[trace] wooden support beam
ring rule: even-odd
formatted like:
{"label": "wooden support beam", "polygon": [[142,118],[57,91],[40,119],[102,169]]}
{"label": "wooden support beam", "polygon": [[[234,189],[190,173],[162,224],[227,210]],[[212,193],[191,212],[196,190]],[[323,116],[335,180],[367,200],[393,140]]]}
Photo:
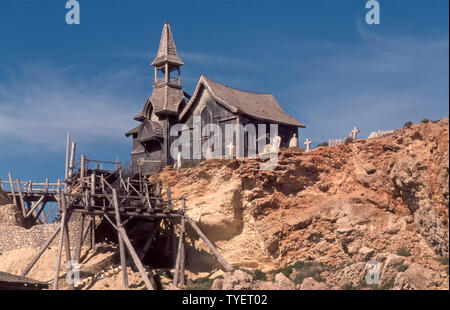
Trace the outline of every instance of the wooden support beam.
{"label": "wooden support beam", "polygon": [[122,236],[124,242],[138,270],[142,277],[147,288],[147,289],[151,290],[155,290],[155,288],[152,283],[151,283],[149,278],[142,263],[139,259],[137,254],[130,241],[123,227],[118,227],[118,231]]}
{"label": "wooden support beam", "polygon": [[[125,250],[123,238],[119,230],[122,226],[119,210],[119,207],[117,197],[117,193],[115,189],[113,189],[113,201],[115,210],[116,224],[116,229],[118,232],[119,245],[120,253],[120,258],[122,269],[123,276],[122,277],[123,282],[123,286],[126,290],[127,289],[129,288],[127,270],[127,263]],[[114,227],[113,223],[111,221],[111,225]]]}
{"label": "wooden support beam", "polygon": [[21,276],[24,277],[27,275],[32,268],[42,255],[52,242],[60,231],[61,230],[61,226],[58,226],[58,227],[48,240],[42,245],[39,251],[34,257],[32,260],[26,267],[22,273]]}
{"label": "wooden support beam", "polygon": [[[71,257],[70,248],[70,241],[69,232],[68,219],[70,216],[70,214],[65,222],[65,228],[63,232],[64,234],[65,253],[66,255],[66,269],[67,273],[72,273],[73,269]],[[69,281],[68,285],[70,290],[74,290],[74,283],[73,281]],[[63,197],[63,204],[65,204],[65,200],[64,202],[65,197]]]}
{"label": "wooden support beam", "polygon": [[96,186],[95,186],[96,181],[96,177],[94,173],[92,173],[91,176],[91,184],[90,189],[91,201],[91,205],[94,206],[95,206],[95,192]]}
{"label": "wooden support beam", "polygon": [[114,228],[115,229],[117,230],[117,225],[112,222],[112,221],[107,214],[104,214],[104,217]]}
{"label": "wooden support beam", "polygon": [[180,279],[185,276],[183,275],[180,272],[181,268],[182,258],[184,243],[184,230],[185,228],[183,224],[183,218],[180,224],[180,232],[178,246],[176,262],[174,278],[173,283],[177,288],[180,283]]}
{"label": "wooden support beam", "polygon": [[35,204],[32,203],[32,207],[28,212],[26,215],[26,217],[30,216],[33,212],[39,205],[40,204],[41,204],[45,197],[45,195],[42,195],[37,202],[33,203]]}
{"label": "wooden support beam", "polygon": [[82,181],[85,176],[85,163],[86,161],[85,154],[82,154],[81,157],[81,163],[80,174],[80,178]]}
{"label": "wooden support beam", "polygon": [[215,247],[209,240],[195,223],[189,216],[185,215],[185,218],[191,226],[205,243],[216,257],[221,264],[225,269],[227,271],[232,271],[233,269],[225,259],[217,250]]}
{"label": "wooden support beam", "polygon": [[[65,224],[67,214],[65,209],[62,209],[62,214],[60,228],[60,236],[57,255],[57,259],[56,270],[53,285],[53,290],[57,290],[58,288],[58,284],[59,276],[61,261],[62,250],[64,238],[64,234]],[[61,199],[57,199],[59,200],[60,207],[61,209]]]}
{"label": "wooden support beam", "polygon": [[25,204],[22,191],[21,186],[19,179],[16,179],[16,183],[18,188],[18,192],[21,206],[23,216],[26,217],[27,217],[27,213],[25,208]]}
{"label": "wooden support beam", "polygon": [[[185,285],[185,217],[183,216],[181,220],[181,228],[183,233],[182,236],[182,245],[181,250],[180,273],[180,285]],[[186,210],[185,200],[183,197],[182,202],[182,211],[183,215],[185,214]]]}
{"label": "wooden support beam", "polygon": [[70,164],[68,174],[69,178],[73,176],[74,162],[75,158],[76,146],[76,142],[73,142],[71,147]]}
{"label": "wooden support beam", "polygon": [[[154,290],[155,288],[150,281],[144,267],[130,241],[126,233],[126,232],[121,223],[119,224],[118,222],[118,231],[119,233],[122,237],[123,241],[127,247],[130,254],[137,268],[143,279],[146,286],[149,290]],[[116,214],[120,219],[119,207],[118,203],[116,190],[113,190],[113,198]]]}
{"label": "wooden support beam", "polygon": [[66,143],[66,153],[65,170],[65,180],[67,180],[69,175],[69,157],[70,139],[70,134],[71,133],[67,132]]}
{"label": "wooden support beam", "polygon": [[[40,221],[42,224],[47,223],[46,220],[44,209],[46,205],[47,201],[45,200],[44,200],[39,209],[39,210],[36,215],[36,219]],[[40,217],[42,213],[42,220]]]}
{"label": "wooden support beam", "polygon": [[153,240],[155,237],[159,229],[159,221],[158,224],[155,228],[150,234],[146,242],[139,255],[139,259],[142,261],[149,249]]}
{"label": "wooden support beam", "polygon": [[91,228],[91,249],[94,250],[95,250],[95,242],[96,244],[95,236],[95,215],[92,215]]}
{"label": "wooden support beam", "polygon": [[12,175],[9,171],[8,176],[9,176],[9,180],[11,191],[12,196],[14,205],[18,208],[17,200],[15,194],[14,184],[12,179]]}

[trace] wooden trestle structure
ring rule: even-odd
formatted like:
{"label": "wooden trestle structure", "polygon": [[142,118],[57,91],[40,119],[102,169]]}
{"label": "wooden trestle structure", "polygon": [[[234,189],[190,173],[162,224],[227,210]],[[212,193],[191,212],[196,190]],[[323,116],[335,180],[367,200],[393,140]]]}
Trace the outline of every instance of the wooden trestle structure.
{"label": "wooden trestle structure", "polygon": [[[167,197],[163,198],[158,183],[152,183],[142,178],[138,179],[126,178],[122,177],[122,168],[119,162],[106,162],[89,160],[82,154],[80,162],[74,163],[75,147],[75,142],[72,146],[70,165],[66,165],[66,179],[64,184],[59,181],[56,185],[44,183],[44,191],[37,191],[37,184],[25,183],[30,184],[29,191],[24,191],[22,186],[17,186],[20,205],[24,215],[29,215],[37,209],[37,205],[46,201],[56,201],[59,214],[57,220],[60,224],[52,235],[41,247],[39,251],[22,272],[21,276],[26,276],[55,238],[59,235],[57,261],[53,289],[58,289],[59,277],[63,247],[65,252],[67,273],[73,271],[72,261],[79,262],[81,254],[81,247],[88,233],[91,233],[91,249],[95,246],[95,217],[103,218],[117,231],[124,289],[128,289],[127,262],[126,253],[130,255],[147,288],[151,290],[155,289],[155,283],[150,280],[153,273],[149,268],[148,274],[141,261],[148,251],[161,221],[169,221],[174,227],[178,227],[179,234],[174,277],[174,286],[185,285],[185,226],[187,222],[205,243],[226,271],[232,271],[232,268],[190,217],[186,213],[186,201],[185,197],[175,198],[171,197],[170,189],[167,189]],[[132,219],[144,219],[157,224],[154,232],[149,233],[144,246],[138,253],[134,247],[127,233],[126,224]],[[71,253],[68,222],[72,215],[77,213],[81,215],[79,220],[74,253]],[[98,165],[112,164],[114,168],[107,171]],[[19,206],[12,184],[10,194],[16,203]],[[31,202],[32,206],[26,211],[24,202]],[[68,283],[70,289],[74,289],[74,284]],[[95,163],[95,167],[89,167],[89,163]],[[42,212],[43,206],[37,212]],[[84,227],[87,220],[89,225]]]}

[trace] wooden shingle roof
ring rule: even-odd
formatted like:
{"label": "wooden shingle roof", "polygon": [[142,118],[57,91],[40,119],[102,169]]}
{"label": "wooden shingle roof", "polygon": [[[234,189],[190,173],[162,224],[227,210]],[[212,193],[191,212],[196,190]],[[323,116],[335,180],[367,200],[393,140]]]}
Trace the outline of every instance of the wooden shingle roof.
{"label": "wooden shingle roof", "polygon": [[143,142],[143,141],[147,141],[156,138],[163,138],[163,128],[160,122],[156,121],[144,120],[141,124],[129,131],[125,134],[127,137],[131,135],[137,135],[138,141]]}
{"label": "wooden shingle roof", "polygon": [[153,107],[153,110],[156,115],[161,112],[178,113],[178,108],[181,102],[184,102],[185,99],[184,94],[182,89],[168,86],[167,84],[162,86],[154,88],[151,96],[149,99]]}
{"label": "wooden shingle roof", "polygon": [[295,126],[305,128],[306,126],[291,116],[285,113],[274,97],[270,94],[249,92],[236,89],[230,87],[213,81],[202,74],[198,83],[194,94],[180,116],[180,120],[184,116],[194,102],[201,86],[207,87],[214,99],[232,111],[232,112],[250,116],[257,119]]}
{"label": "wooden shingle roof", "polygon": [[159,47],[157,56],[151,64],[153,66],[155,66],[163,63],[168,62],[179,65],[184,65],[184,64],[177,54],[176,48],[171,30],[170,25],[166,22],[163,28]]}

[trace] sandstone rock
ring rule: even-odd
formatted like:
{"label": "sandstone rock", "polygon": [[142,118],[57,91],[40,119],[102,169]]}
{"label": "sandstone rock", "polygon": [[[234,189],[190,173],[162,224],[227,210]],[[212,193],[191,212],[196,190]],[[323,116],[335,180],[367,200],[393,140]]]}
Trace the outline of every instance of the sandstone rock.
{"label": "sandstone rock", "polygon": [[360,254],[360,258],[362,261],[366,261],[372,257],[375,253],[375,250],[364,246],[360,248],[358,252]]}
{"label": "sandstone rock", "polygon": [[426,289],[429,284],[429,271],[414,262],[405,272],[401,273],[395,278],[394,289],[408,289],[419,290]]}
{"label": "sandstone rock", "polygon": [[382,265],[380,276],[380,286],[385,286],[390,284],[396,277],[399,272],[399,267],[405,263],[405,257],[399,256],[395,254],[388,254],[383,264]]}
{"label": "sandstone rock", "polygon": [[300,286],[300,290],[323,290],[327,289],[326,285],[323,283],[318,282],[311,277],[304,279],[302,284]]}
{"label": "sandstone rock", "polygon": [[277,289],[284,290],[295,290],[296,288],[295,283],[284,275],[283,273],[279,273],[275,275],[275,287],[276,285]]}
{"label": "sandstone rock", "polygon": [[241,270],[235,270],[233,274],[228,274],[224,277],[222,287],[223,290],[247,290],[252,288],[253,283],[253,279],[252,275]]}

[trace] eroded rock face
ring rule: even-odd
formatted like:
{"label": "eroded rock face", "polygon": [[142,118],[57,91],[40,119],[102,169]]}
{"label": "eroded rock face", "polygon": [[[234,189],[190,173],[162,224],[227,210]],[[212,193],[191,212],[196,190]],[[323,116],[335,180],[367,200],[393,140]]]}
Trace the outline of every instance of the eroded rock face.
{"label": "eroded rock face", "polygon": [[[235,266],[257,268],[265,270],[290,264],[300,260],[321,262],[334,266],[340,266],[334,275],[342,274],[350,283],[357,285],[363,276],[365,263],[368,259],[388,260],[388,255],[395,255],[400,248],[412,253],[405,263],[415,263],[425,268],[429,273],[438,272],[423,264],[427,260],[438,257],[448,257],[449,234],[448,227],[448,155],[449,143],[448,118],[435,123],[414,125],[385,136],[334,147],[322,147],[305,153],[295,149],[281,150],[276,170],[259,170],[259,160],[207,160],[197,167],[174,171],[169,168],[160,175],[165,187],[170,186],[175,196],[187,195],[188,203],[188,213],[215,243],[228,261]],[[401,271],[385,268],[390,285]],[[199,249],[206,249],[198,241],[194,246]],[[343,280],[333,285],[343,285]]]}
{"label": "eroded rock face", "polygon": [[6,204],[4,205],[0,205],[0,226],[17,226],[24,227],[24,222],[23,215],[22,215],[14,204]]}
{"label": "eroded rock face", "polygon": [[248,273],[241,270],[236,270],[230,275],[226,275],[223,280],[222,283],[222,288],[220,289],[227,290],[248,290],[253,288],[254,282],[252,275]]}

